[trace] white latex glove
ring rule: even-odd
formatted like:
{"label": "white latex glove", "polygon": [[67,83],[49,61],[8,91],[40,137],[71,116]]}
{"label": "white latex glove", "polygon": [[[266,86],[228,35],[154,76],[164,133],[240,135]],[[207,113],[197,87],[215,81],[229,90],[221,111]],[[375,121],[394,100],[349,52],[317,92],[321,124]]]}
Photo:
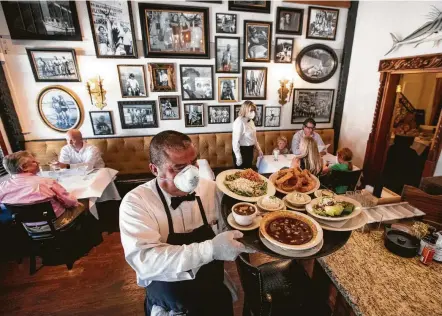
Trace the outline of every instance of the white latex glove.
{"label": "white latex glove", "polygon": [[236,164],[239,168],[242,164],[244,162],[242,161],[242,157],[237,157],[236,160]]}
{"label": "white latex glove", "polygon": [[213,251],[213,259],[217,260],[228,261],[234,261],[240,253],[244,252],[248,253],[252,253],[256,252],[252,249],[248,248],[241,243],[235,240],[235,239],[243,237],[243,233],[239,231],[236,230],[232,231],[227,231],[219,234],[212,239]]}

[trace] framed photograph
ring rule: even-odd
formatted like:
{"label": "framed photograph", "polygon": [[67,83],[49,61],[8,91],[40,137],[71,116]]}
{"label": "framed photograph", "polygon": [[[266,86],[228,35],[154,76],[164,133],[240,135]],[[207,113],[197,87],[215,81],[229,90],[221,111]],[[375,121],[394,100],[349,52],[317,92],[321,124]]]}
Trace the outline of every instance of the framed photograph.
{"label": "framed photograph", "polygon": [[82,41],[82,36],[75,1],[62,1],[56,0],[48,1],[42,0],[40,1],[1,1],[2,6],[10,34],[11,39],[15,39],[57,41]]}
{"label": "framed photograph", "polygon": [[244,22],[244,61],[249,62],[270,62],[271,51],[272,37],[272,22],[260,22],[256,21],[246,20]]}
{"label": "framed photograph", "polygon": [[189,6],[143,3],[139,3],[140,21],[144,47],[145,57],[154,58],[210,58],[209,53],[209,8]]}
{"label": "framed photograph", "polygon": [[150,83],[151,81],[151,92],[176,92],[176,83],[175,64],[169,63],[164,64],[160,63],[149,63],[148,65],[151,78]]}
{"label": "framed photograph", "polygon": [[208,124],[222,124],[231,123],[230,105],[226,105],[228,106],[208,106]]}
{"label": "framed photograph", "polygon": [[308,10],[308,18],[307,27],[306,38],[314,39],[329,40],[335,40],[336,38],[337,27],[339,14],[339,9],[335,9],[318,7],[314,7],[310,6]]}
{"label": "framed photograph", "polygon": [[226,37],[216,36],[215,39],[216,63],[216,73],[240,73],[240,37]]}
{"label": "framed photograph", "polygon": [[266,100],[267,78],[267,67],[242,67],[242,81],[243,79],[242,88],[242,100]]}
{"label": "framed photograph", "polygon": [[329,123],[331,120],[331,116],[333,108],[334,90],[332,89],[294,89],[293,104],[292,108],[291,121],[292,124],[299,124],[303,123],[305,119],[310,117],[314,118],[317,123]]}
{"label": "framed photograph", "polygon": [[46,125],[55,130],[61,132],[65,132],[71,129],[79,127],[83,118],[83,111],[81,102],[77,95],[65,87],[61,86],[50,86],[43,89],[40,93],[38,99],[38,107],[40,116]]}
{"label": "framed photograph", "polygon": [[120,115],[121,125],[122,129],[147,128],[153,128],[158,127],[157,115],[156,108],[156,101],[144,100],[140,100],[138,101],[119,101],[118,104]]}
{"label": "framed photograph", "polygon": [[114,128],[112,120],[112,116],[110,111],[91,111],[89,112],[94,135],[111,135],[115,134]]}
{"label": "framed photograph", "polygon": [[277,63],[292,63],[293,53],[294,43],[294,39],[292,38],[281,38],[277,37],[275,43],[275,55],[274,62]]}
{"label": "framed photograph", "polygon": [[213,65],[180,65],[181,86],[182,100],[214,100],[213,81]]}
{"label": "framed photograph", "polygon": [[159,97],[159,103],[160,119],[163,120],[178,120],[181,118],[180,115],[180,107],[179,96],[163,96]]}
{"label": "framed photograph", "polygon": [[238,102],[239,100],[239,79],[236,77],[218,77],[218,102],[225,103]]}
{"label": "framed photograph", "polygon": [[238,1],[228,0],[229,6],[229,10],[236,11],[252,12],[261,13],[270,13],[270,8],[271,2],[270,0],[262,1],[252,1],[248,0]]}
{"label": "framed photograph", "polygon": [[216,33],[236,34],[237,32],[237,14],[220,13],[216,13]]}
{"label": "framed photograph", "polygon": [[275,107],[267,106],[269,107],[265,107],[265,127],[279,127],[281,123],[281,107]]}
{"label": "framed photograph", "polygon": [[278,7],[276,15],[276,33],[281,34],[302,35],[303,22],[304,10],[302,9],[294,8]]}
{"label": "framed photograph", "polygon": [[296,58],[296,69],[301,78],[306,81],[312,83],[321,83],[326,81],[332,77],[336,71],[338,64],[338,59],[336,54],[332,48],[322,44],[314,44],[303,48]]}
{"label": "framed photograph", "polygon": [[89,17],[97,58],[138,58],[135,33],[131,6],[131,2],[126,0],[122,1],[97,1],[86,1],[87,5]]}
{"label": "framed photograph", "polygon": [[185,115],[184,113],[185,119],[185,126],[188,127],[204,127],[204,105],[202,104],[186,104],[184,105]]}
{"label": "framed photograph", "polygon": [[74,49],[39,48],[37,49],[26,48],[28,56],[34,76],[36,82],[81,82],[78,66]]}
{"label": "framed photograph", "polygon": [[118,70],[121,93],[123,98],[138,98],[147,96],[147,92],[145,80],[145,74],[143,65],[117,65]]}
{"label": "framed photograph", "polygon": [[[256,104],[256,114],[254,119],[254,123],[256,127],[262,127],[263,125],[263,110],[264,106],[261,104]],[[234,120],[237,118],[241,107],[241,104],[237,104],[239,105],[234,105]]]}

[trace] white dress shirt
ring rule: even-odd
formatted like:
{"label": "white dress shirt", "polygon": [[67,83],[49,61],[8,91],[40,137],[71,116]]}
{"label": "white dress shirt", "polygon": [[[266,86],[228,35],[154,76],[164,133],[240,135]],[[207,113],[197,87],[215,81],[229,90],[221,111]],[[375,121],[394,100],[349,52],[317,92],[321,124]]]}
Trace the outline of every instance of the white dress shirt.
{"label": "white dress shirt", "polygon": [[67,164],[70,164],[71,168],[74,168],[87,165],[88,169],[99,168],[104,168],[105,166],[104,162],[102,158],[99,150],[96,146],[87,144],[85,141],[82,148],[77,152],[70,144],[66,145],[61,149],[59,158],[59,162]]}
{"label": "white dress shirt", "polygon": [[256,136],[256,128],[253,120],[248,121],[248,118],[244,117],[238,116],[235,120],[233,124],[232,131],[232,148],[235,154],[235,158],[242,157],[240,151],[240,146],[250,146],[255,145],[259,151],[261,150]]}
{"label": "white dress shirt", "polygon": [[[171,282],[194,279],[199,268],[213,260],[213,246],[211,240],[187,245],[173,245],[167,244],[169,229],[167,217],[155,184],[156,178],[130,191],[124,198],[120,206],[120,233],[126,260],[136,272],[138,285],[146,287],[153,281],[167,281]],[[216,234],[220,233],[226,227],[221,215],[221,202],[222,194],[217,188],[215,182],[200,178],[199,185],[195,191],[197,196],[200,196],[208,222]],[[171,196],[161,189],[169,208],[172,219],[174,232],[179,233],[190,232],[204,224],[197,201],[189,201],[181,203],[179,207],[174,210],[170,207]]]}
{"label": "white dress shirt", "polygon": [[[301,130],[294,134],[292,141],[291,149],[293,154],[297,155],[301,155],[302,154],[299,147],[302,139],[305,135],[303,130]],[[318,149],[320,146],[324,146],[324,143],[321,137],[318,133],[314,132],[313,133],[313,138],[316,142],[318,146]]]}

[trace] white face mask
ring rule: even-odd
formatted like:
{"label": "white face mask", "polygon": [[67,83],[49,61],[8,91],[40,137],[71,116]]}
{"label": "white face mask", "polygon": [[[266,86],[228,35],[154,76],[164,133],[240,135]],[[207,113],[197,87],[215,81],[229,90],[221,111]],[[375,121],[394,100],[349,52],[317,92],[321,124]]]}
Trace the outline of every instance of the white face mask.
{"label": "white face mask", "polygon": [[187,193],[191,193],[195,190],[198,185],[199,181],[199,169],[196,167],[192,165],[188,165],[182,170],[172,179],[160,177],[158,176],[160,179],[168,181],[173,181],[175,185],[179,190]]}
{"label": "white face mask", "polygon": [[255,112],[250,112],[247,117],[251,120],[253,120],[255,117]]}

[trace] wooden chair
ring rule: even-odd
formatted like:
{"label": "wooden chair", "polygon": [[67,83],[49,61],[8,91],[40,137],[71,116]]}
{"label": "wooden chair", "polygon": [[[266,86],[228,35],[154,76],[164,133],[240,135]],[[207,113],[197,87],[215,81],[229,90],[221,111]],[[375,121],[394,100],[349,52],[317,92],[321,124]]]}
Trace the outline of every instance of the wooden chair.
{"label": "wooden chair", "polygon": [[424,216],[425,221],[429,221],[442,225],[442,195],[432,195],[428,194],[421,190],[415,187],[405,185],[403,189],[401,197],[402,201],[407,201],[411,205],[417,208],[426,213],[425,218]]}
{"label": "wooden chair", "polygon": [[362,170],[348,171],[342,171],[332,170],[331,173],[325,176],[322,176],[320,180],[323,185],[334,192],[336,192],[336,188],[340,186],[347,186],[347,191],[353,191],[355,190],[362,172]]}

